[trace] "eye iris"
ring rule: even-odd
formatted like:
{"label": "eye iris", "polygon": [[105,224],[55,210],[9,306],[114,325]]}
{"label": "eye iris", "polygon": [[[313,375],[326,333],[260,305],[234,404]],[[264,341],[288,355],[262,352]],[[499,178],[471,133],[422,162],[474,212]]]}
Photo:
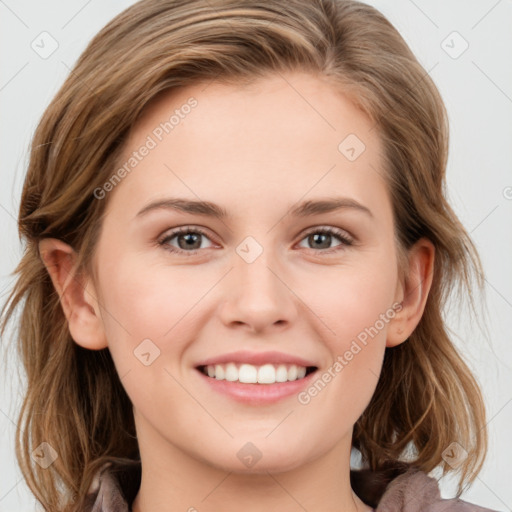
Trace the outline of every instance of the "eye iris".
{"label": "eye iris", "polygon": [[[185,233],[187,234],[182,234],[178,236],[179,245],[181,249],[187,249],[193,248],[191,249],[196,249],[200,248],[200,239],[201,235],[196,233]],[[196,247],[192,247],[193,244],[198,242],[199,240],[199,245]],[[184,245],[181,242],[185,237],[186,241]]]}
{"label": "eye iris", "polygon": [[316,233],[314,234],[309,236],[310,241],[316,243],[320,241],[321,244],[321,239],[323,238],[324,243],[322,247],[319,248],[329,248],[330,246],[331,240],[331,236],[330,234],[320,233]]}

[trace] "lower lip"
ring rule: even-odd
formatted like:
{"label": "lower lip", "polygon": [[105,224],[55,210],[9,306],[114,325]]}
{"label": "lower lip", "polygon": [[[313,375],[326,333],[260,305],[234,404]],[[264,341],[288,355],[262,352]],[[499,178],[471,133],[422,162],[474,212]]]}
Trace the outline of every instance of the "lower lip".
{"label": "lower lip", "polygon": [[298,380],[271,384],[252,384],[228,381],[215,379],[206,375],[200,370],[195,369],[199,374],[214,391],[225,395],[235,400],[243,403],[258,404],[271,404],[293,395],[297,394],[307,386],[308,386],[317,372],[317,370]]}

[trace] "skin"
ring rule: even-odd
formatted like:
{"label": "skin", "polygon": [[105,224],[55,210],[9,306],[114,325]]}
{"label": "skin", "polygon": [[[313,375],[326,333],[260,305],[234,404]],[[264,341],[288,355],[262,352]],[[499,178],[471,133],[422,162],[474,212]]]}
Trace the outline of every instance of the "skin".
{"label": "skin", "polygon": [[[408,277],[399,277],[391,203],[383,176],[381,142],[369,119],[344,96],[321,78],[297,72],[265,77],[244,88],[218,83],[200,84],[162,95],[152,103],[132,131],[125,148],[123,163],[170,114],[193,96],[199,103],[106,197],[109,203],[94,257],[94,277],[75,273],[76,254],[65,243],[51,238],[40,242],[40,252],[59,294],[74,342],[93,350],[108,347],[133,406],[142,462],[142,484],[132,509],[136,512],[180,510],[219,511],[371,511],[351,489],[349,477],[351,441],[354,424],[366,408],[377,386],[385,349],[404,342],[420,321],[431,284],[435,247],[423,238],[409,251]],[[401,301],[402,307],[307,406],[299,403],[296,394],[272,405],[244,405],[211,390],[194,368],[200,360],[240,349],[255,351],[277,350],[313,361],[324,373],[362,331]],[[231,216],[223,220],[161,208],[137,217],[137,213],[152,201],[172,196],[211,201],[225,208]],[[286,214],[297,202],[343,195],[371,209],[372,215],[350,208],[296,219]],[[176,226],[202,227],[208,236],[199,238],[197,255],[187,256],[183,236],[167,240],[167,245],[185,252],[173,253],[157,242]],[[310,239],[306,230],[333,226],[355,241],[349,247],[334,236],[323,244]],[[355,133],[367,148],[355,161],[349,161],[337,148],[346,135]],[[148,367],[141,363],[132,353],[148,337],[161,353]],[[235,251],[248,235],[254,238],[264,251],[250,264]],[[250,440],[263,455],[253,467],[245,467],[236,454]]]}

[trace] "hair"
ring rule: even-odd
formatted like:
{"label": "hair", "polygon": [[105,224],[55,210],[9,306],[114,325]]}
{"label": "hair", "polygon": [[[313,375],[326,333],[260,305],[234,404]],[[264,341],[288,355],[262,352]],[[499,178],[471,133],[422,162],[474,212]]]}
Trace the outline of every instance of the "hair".
{"label": "hair", "polygon": [[[448,154],[448,124],[446,110],[436,86],[393,25],[376,8],[351,0],[206,0],[142,0],[116,16],[90,42],[40,120],[33,137],[19,213],[19,232],[24,244],[24,253],[16,271],[17,279],[2,312],[2,333],[19,308],[15,338],[27,380],[16,439],[16,456],[28,486],[46,510],[80,510],[94,475],[103,464],[139,460],[132,406],[118,376],[108,349],[94,351],[81,348],[73,341],[59,299],[38,251],[39,240],[48,237],[60,239],[77,251],[79,272],[89,272],[108,197],[98,201],[93,192],[113,175],[129,133],[150,101],[163,92],[207,81],[246,85],[258,78],[290,71],[306,72],[326,80],[352,101],[373,123],[383,143],[383,166],[393,209],[395,236],[400,269],[405,272],[408,248],[424,236],[436,246],[433,279],[422,319],[406,342],[385,351],[382,371],[372,400],[354,425],[353,447],[361,453],[362,470],[350,472],[353,488],[362,500],[374,507],[390,479],[413,466],[428,473],[439,466],[444,472],[459,471],[458,498],[465,482],[472,483],[481,469],[487,452],[486,412],[479,384],[453,343],[442,315],[452,291],[468,291],[474,309],[473,288],[483,289],[483,271],[476,248],[446,199],[445,177]],[[58,448],[58,459],[45,470],[31,460],[31,451],[43,441]],[[444,462],[443,450],[456,441],[469,453],[457,469]]]}

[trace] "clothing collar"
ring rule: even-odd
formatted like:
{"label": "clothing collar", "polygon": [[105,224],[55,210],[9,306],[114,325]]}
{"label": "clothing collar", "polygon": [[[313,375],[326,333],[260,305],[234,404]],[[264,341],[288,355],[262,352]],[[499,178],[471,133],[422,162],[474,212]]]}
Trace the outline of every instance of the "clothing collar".
{"label": "clothing collar", "polygon": [[[437,481],[422,471],[416,468],[412,468],[393,479],[387,486],[375,511],[377,512],[497,512],[457,499],[442,499]],[[139,490],[141,477],[141,469],[140,460],[120,466],[113,467],[109,462],[101,468],[95,477],[89,490],[85,512],[130,512],[132,504]]]}

